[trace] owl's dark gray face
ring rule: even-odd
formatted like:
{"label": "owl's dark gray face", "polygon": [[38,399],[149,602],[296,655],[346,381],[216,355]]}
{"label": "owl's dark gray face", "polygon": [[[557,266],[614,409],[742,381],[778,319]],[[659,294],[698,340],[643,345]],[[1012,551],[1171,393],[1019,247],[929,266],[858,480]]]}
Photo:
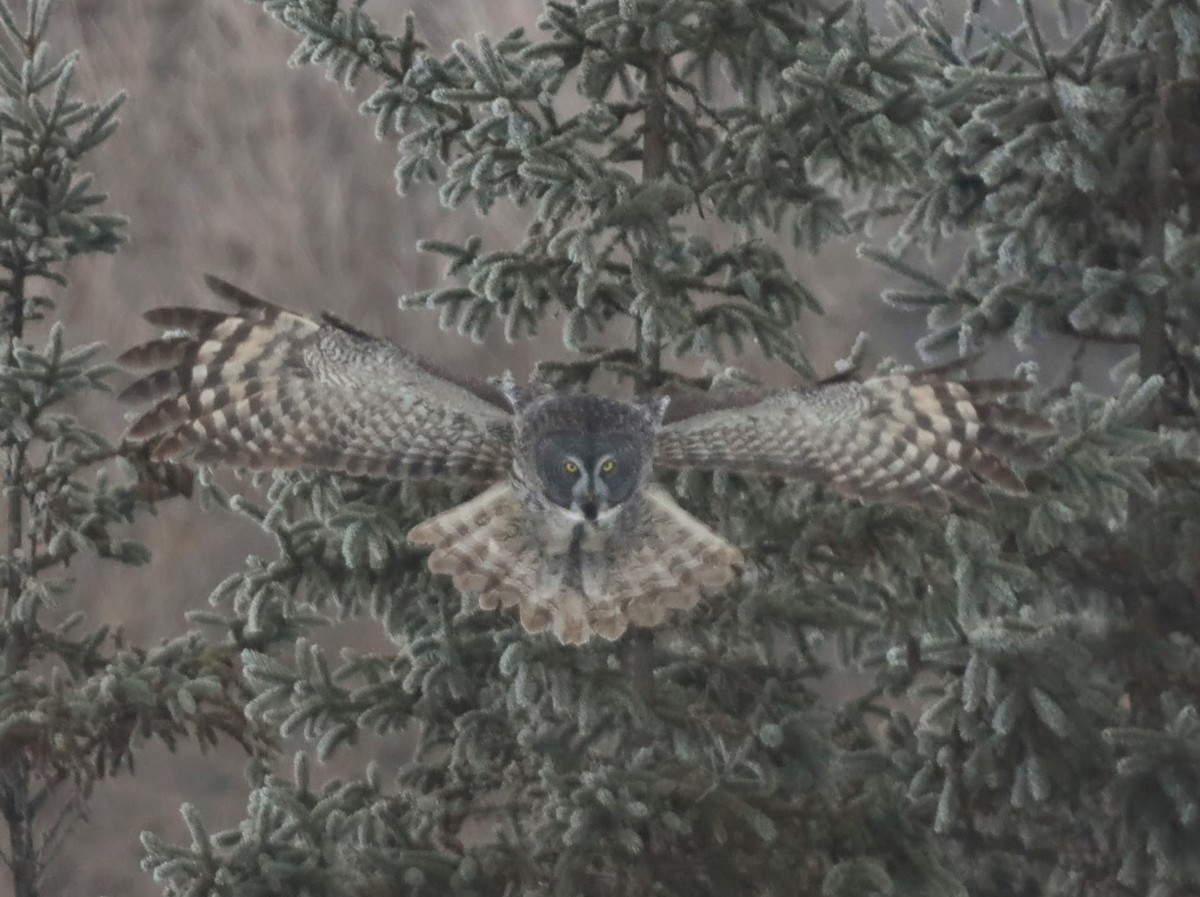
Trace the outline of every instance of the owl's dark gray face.
{"label": "owl's dark gray face", "polygon": [[630,403],[587,395],[553,395],[537,399],[519,410],[521,414],[516,459],[530,490],[544,502],[565,509],[576,521],[600,522],[638,493],[649,477],[655,432],[659,425],[666,402],[652,404]]}
{"label": "owl's dark gray face", "polygon": [[594,522],[612,508],[621,504],[631,496],[641,481],[642,451],[633,445],[627,434],[579,434],[559,431],[547,434],[536,446],[536,464],[546,497],[555,504],[568,509],[583,519]]}

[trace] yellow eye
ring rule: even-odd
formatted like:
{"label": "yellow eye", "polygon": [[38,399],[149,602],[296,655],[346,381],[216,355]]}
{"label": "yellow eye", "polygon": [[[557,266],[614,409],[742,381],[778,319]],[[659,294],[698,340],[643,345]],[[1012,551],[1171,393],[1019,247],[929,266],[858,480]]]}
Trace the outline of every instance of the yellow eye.
{"label": "yellow eye", "polygon": [[571,461],[566,461],[564,465],[566,472],[573,475],[579,473],[579,468],[577,464]]}
{"label": "yellow eye", "polygon": [[613,472],[616,466],[615,461],[609,459],[602,464],[600,470],[604,474],[609,474]]}

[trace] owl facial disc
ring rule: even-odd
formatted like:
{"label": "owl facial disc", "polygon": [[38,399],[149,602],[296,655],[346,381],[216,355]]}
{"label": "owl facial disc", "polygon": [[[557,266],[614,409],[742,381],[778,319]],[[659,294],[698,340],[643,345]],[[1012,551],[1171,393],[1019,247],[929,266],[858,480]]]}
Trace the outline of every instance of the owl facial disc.
{"label": "owl facial disc", "polygon": [[571,490],[571,502],[568,509],[572,516],[581,521],[594,524],[607,518],[615,509],[611,500],[610,491],[611,478],[617,473],[618,460],[612,454],[604,454],[590,464],[584,459],[568,454],[564,466],[568,473],[574,472],[576,480]]}
{"label": "owl facial disc", "polygon": [[551,503],[563,508],[573,521],[596,524],[611,516],[637,488],[642,461],[637,447],[626,432],[588,433],[554,431],[545,435],[536,446],[537,464],[545,496]]}

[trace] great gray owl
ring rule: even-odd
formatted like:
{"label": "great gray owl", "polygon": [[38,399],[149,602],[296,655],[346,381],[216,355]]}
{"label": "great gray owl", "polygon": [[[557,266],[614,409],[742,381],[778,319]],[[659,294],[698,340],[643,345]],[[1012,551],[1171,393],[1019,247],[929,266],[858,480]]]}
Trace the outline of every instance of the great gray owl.
{"label": "great gray owl", "polygon": [[149,441],[156,459],[187,457],[257,469],[320,468],[356,475],[435,478],[488,484],[478,497],[419,524],[408,535],[412,542],[433,547],[428,564],[489,608],[516,606],[528,631],[550,628],[562,642],[581,643],[596,635],[615,640],[629,625],[654,626],[728,584],[744,561],[740,551],[677,505],[665,491],[651,482],[652,467],[713,469],[809,478],[850,496],[945,509],[952,502],[987,506],[982,481],[1014,494],[1025,487],[1006,464],[1023,446],[1002,429],[1041,429],[1041,418],[992,401],[1027,388],[1017,380],[950,382],[936,375],[897,375],[797,389],[701,393],[669,405],[667,399],[627,402],[587,395],[526,393],[509,383],[502,389],[455,376],[326,314],[319,320],[263,301],[211,276],[209,288],[236,307],[229,313],[182,307],[151,310],[145,317],[168,332],[121,355],[124,366],[154,369],[122,392],[125,400],[155,403],[133,423],[129,436]]}

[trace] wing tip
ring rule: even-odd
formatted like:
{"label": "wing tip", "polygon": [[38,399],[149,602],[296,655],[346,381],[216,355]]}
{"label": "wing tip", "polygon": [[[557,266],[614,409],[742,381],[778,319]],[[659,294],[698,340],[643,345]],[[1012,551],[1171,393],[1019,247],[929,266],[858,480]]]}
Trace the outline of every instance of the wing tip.
{"label": "wing tip", "polygon": [[282,307],[257,296],[221,277],[211,273],[204,273],[202,276],[205,284],[210,291],[219,298],[235,305],[242,311],[272,314],[282,311]]}

